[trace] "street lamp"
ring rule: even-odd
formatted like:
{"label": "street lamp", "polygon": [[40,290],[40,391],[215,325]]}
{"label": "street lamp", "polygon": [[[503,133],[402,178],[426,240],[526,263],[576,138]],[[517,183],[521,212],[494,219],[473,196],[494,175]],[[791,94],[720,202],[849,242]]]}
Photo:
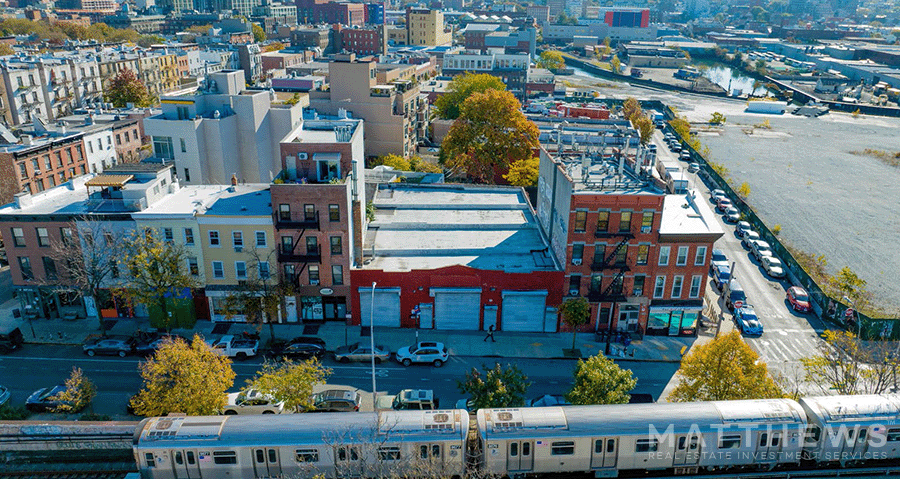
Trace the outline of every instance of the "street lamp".
{"label": "street lamp", "polygon": [[375,360],[374,324],[375,298],[375,288],[377,283],[373,281],[372,286],[371,300],[370,321],[370,341],[371,363],[372,388],[373,392],[373,407],[374,407],[377,394],[376,383]]}

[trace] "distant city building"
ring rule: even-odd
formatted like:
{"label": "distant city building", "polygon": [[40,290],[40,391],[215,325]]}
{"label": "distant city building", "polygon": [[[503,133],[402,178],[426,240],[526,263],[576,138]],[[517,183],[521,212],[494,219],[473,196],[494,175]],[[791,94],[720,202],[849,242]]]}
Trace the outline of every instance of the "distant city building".
{"label": "distant city building", "polygon": [[406,15],[407,37],[407,44],[412,45],[422,45],[435,46],[448,45],[452,43],[452,32],[449,27],[445,25],[443,13],[439,10],[434,10],[414,9],[407,6]]}
{"label": "distant city building", "polygon": [[520,98],[524,98],[524,92],[528,71],[531,61],[531,55],[526,53],[516,54],[477,54],[461,53],[444,55],[442,71],[444,75],[451,76],[461,75],[465,73],[487,73],[499,78],[507,85],[507,89]]}

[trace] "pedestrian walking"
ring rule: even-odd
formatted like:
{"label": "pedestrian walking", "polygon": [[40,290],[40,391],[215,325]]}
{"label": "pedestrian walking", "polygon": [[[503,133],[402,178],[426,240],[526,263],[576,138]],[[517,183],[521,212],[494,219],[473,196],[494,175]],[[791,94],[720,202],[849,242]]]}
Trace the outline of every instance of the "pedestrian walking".
{"label": "pedestrian walking", "polygon": [[483,341],[486,343],[487,339],[491,339],[492,342],[495,342],[494,333],[495,329],[495,325],[490,325],[488,332],[486,336]]}

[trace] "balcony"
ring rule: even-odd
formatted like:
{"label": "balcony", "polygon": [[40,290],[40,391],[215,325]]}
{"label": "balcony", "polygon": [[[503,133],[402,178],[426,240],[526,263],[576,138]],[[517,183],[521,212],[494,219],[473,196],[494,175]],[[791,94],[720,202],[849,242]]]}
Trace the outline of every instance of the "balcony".
{"label": "balcony", "polygon": [[620,288],[604,292],[598,289],[591,289],[588,293],[587,297],[590,302],[623,302],[627,300],[627,292],[624,288]]}
{"label": "balcony", "polygon": [[630,269],[626,262],[612,262],[608,263],[604,261],[599,262],[592,262],[590,266],[591,271],[601,271],[605,270],[616,269],[622,271],[629,271]]}
{"label": "balcony", "polygon": [[279,250],[278,257],[279,262],[284,263],[321,263],[321,252],[303,254],[295,251],[289,251]]}
{"label": "balcony", "polygon": [[300,219],[284,218],[276,214],[275,223],[276,229],[282,230],[285,229],[291,229],[300,230],[313,229],[318,230],[320,225],[319,218],[319,212],[316,210],[314,218],[310,218],[304,217]]}
{"label": "balcony", "polygon": [[596,230],[594,233],[595,238],[612,238],[633,239],[634,235],[631,230],[625,231],[606,231]]}

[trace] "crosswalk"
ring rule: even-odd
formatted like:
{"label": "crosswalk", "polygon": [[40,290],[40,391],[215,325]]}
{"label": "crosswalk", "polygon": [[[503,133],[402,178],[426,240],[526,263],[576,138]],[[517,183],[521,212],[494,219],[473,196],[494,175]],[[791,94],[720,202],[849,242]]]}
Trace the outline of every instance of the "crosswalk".
{"label": "crosswalk", "polygon": [[784,330],[766,331],[765,335],[759,338],[745,338],[749,345],[759,354],[761,359],[768,364],[798,362],[802,358],[817,354],[820,347],[824,342],[814,330],[801,330]]}

